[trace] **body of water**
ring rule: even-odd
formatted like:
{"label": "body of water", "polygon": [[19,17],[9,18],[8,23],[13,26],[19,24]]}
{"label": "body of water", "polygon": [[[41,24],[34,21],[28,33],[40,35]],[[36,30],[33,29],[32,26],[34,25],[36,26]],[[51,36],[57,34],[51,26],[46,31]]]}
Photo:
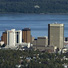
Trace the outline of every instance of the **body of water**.
{"label": "body of water", "polygon": [[4,32],[6,30],[14,29],[18,30],[22,30],[24,28],[30,28],[31,30],[31,32],[32,36],[36,38],[36,37],[41,36],[48,36],[48,24],[55,23],[55,22],[59,23],[63,23],[64,25],[64,36],[67,37],[68,37],[68,15],[66,14],[59,14],[61,15],[57,14],[0,14],[0,38],[3,31]]}

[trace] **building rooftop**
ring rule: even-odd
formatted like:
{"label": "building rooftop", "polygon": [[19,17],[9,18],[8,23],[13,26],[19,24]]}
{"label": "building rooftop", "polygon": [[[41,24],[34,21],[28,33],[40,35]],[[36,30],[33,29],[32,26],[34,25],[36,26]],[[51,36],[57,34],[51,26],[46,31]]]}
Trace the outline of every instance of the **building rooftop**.
{"label": "building rooftop", "polygon": [[2,33],[4,34],[8,32],[6,32],[6,31]]}
{"label": "building rooftop", "polygon": [[47,25],[51,26],[64,26],[64,24],[54,23],[50,24]]}
{"label": "building rooftop", "polygon": [[22,29],[22,31],[31,31],[31,29],[29,28],[26,28]]}
{"label": "building rooftop", "polygon": [[38,39],[45,39],[49,37],[46,36],[42,36],[38,37]]}

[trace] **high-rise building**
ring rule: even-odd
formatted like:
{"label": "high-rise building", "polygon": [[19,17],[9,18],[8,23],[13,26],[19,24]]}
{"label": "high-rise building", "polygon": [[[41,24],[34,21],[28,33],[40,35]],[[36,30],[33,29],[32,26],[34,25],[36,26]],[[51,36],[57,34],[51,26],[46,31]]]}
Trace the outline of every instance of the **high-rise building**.
{"label": "high-rise building", "polygon": [[10,29],[12,30],[7,30],[7,45],[9,46],[13,46],[11,47],[15,46],[15,29]]}
{"label": "high-rise building", "polygon": [[57,46],[57,48],[62,49],[64,45],[64,24],[59,24],[56,23],[52,24],[48,24],[48,45],[55,46]]}
{"label": "high-rise building", "polygon": [[15,30],[16,42],[17,43],[22,43],[22,31],[21,30],[17,30],[16,32]]}
{"label": "high-rise building", "polygon": [[17,44],[22,43],[22,31],[20,30],[15,31],[15,29],[10,29],[12,30],[7,30],[7,44],[8,46],[12,46],[12,47],[16,45]]}
{"label": "high-rise building", "polygon": [[24,28],[22,31],[22,41],[26,43],[30,43],[31,41],[31,29],[27,28]]}
{"label": "high-rise building", "polygon": [[1,41],[4,41],[4,44],[7,45],[7,32],[3,32],[1,37]]}

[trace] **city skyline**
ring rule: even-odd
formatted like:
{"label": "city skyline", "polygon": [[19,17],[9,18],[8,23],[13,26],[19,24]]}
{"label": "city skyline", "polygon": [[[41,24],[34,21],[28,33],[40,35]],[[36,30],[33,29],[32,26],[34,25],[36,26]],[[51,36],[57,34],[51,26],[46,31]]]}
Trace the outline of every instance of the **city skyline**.
{"label": "city skyline", "polygon": [[[16,46],[17,44],[22,44],[22,43],[30,43],[31,44],[32,43],[34,45],[35,44],[36,47],[47,47],[47,46],[54,46],[54,47],[57,47],[57,48],[62,49],[64,47],[64,24],[52,23],[52,24],[48,24],[48,36],[46,37],[46,36],[44,37],[43,35],[42,37],[37,37],[37,40],[35,40],[36,38],[35,39],[33,38],[33,36],[31,35],[31,29],[30,28],[25,28],[21,30],[15,30],[15,29],[8,30],[6,32],[3,32],[1,40],[4,41],[4,43],[7,43],[7,45]],[[32,43],[32,39],[34,39],[35,42],[34,43]],[[6,33],[7,32],[7,35],[4,35],[4,33]],[[5,40],[6,37],[6,40]],[[6,41],[6,40],[8,40]],[[7,36],[7,37],[6,36]]]}

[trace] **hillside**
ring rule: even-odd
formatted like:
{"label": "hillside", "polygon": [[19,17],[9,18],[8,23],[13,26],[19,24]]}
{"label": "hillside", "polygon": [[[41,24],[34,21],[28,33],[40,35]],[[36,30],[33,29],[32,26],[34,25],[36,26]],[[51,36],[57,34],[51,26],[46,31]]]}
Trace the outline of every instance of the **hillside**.
{"label": "hillside", "polygon": [[0,13],[16,12],[15,13],[17,12],[18,13],[68,13],[68,0],[0,0]]}

